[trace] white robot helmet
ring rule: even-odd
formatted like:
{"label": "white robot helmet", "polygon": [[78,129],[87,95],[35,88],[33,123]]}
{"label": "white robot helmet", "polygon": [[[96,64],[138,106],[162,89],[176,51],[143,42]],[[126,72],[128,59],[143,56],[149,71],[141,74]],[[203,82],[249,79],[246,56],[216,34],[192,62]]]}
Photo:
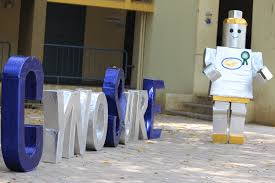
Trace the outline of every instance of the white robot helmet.
{"label": "white robot helmet", "polygon": [[232,10],[230,11],[229,12],[229,16],[228,18],[224,20],[223,27],[223,46],[227,47],[236,48],[245,49],[246,45],[246,36],[247,28],[248,24],[246,20],[242,18],[243,13],[242,11],[236,10]]}

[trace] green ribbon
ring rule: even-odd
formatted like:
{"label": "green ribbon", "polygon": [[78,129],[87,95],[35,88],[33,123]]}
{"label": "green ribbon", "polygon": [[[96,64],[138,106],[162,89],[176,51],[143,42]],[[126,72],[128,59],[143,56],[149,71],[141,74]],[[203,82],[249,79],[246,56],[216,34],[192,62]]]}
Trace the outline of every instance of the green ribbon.
{"label": "green ribbon", "polygon": [[244,51],[241,55],[241,56],[243,60],[243,64],[241,65],[248,65],[248,59],[250,58],[250,54],[246,51]]}

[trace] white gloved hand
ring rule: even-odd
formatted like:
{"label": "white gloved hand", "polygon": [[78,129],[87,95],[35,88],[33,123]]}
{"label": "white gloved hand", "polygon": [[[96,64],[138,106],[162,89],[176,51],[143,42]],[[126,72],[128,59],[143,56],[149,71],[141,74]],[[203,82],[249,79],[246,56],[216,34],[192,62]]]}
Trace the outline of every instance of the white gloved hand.
{"label": "white gloved hand", "polygon": [[267,81],[271,80],[273,77],[273,75],[265,65],[259,72],[262,78]]}
{"label": "white gloved hand", "polygon": [[221,74],[216,68],[213,64],[209,64],[203,71],[203,72],[208,78],[210,80],[213,82],[217,80],[222,76]]}

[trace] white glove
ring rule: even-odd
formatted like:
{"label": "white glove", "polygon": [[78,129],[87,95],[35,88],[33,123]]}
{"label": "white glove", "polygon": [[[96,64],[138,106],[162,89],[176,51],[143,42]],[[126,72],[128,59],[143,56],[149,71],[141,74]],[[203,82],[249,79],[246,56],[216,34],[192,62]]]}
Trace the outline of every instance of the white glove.
{"label": "white glove", "polygon": [[208,78],[210,80],[213,82],[220,78],[222,76],[221,74],[216,68],[213,64],[209,64],[203,71],[203,72]]}
{"label": "white glove", "polygon": [[259,72],[259,73],[264,80],[268,81],[272,79],[273,77],[273,75],[265,65]]}

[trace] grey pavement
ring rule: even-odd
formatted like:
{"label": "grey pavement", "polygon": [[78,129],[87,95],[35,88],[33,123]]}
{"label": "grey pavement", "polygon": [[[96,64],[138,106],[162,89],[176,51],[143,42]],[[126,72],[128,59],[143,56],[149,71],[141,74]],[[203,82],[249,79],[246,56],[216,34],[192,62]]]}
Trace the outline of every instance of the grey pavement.
{"label": "grey pavement", "polygon": [[136,144],[130,144],[126,146],[121,145],[116,148],[105,148],[101,151],[97,152],[93,152],[87,151],[83,157],[77,156],[71,159],[64,159],[61,163],[57,164],[40,163],[39,167],[33,171],[28,173],[15,173],[8,171],[1,159],[0,163],[0,183],[28,182],[47,183],[84,183],[88,182],[105,183],[117,182],[126,183],[157,183],[161,182],[182,183],[250,183],[266,183],[275,182],[275,129],[270,127],[248,124],[246,130],[247,143],[241,146],[237,145],[216,145],[211,143],[211,124],[210,122],[175,116],[160,115],[156,117],[157,124],[155,125],[164,129],[161,139],[149,141],[141,141]]}

